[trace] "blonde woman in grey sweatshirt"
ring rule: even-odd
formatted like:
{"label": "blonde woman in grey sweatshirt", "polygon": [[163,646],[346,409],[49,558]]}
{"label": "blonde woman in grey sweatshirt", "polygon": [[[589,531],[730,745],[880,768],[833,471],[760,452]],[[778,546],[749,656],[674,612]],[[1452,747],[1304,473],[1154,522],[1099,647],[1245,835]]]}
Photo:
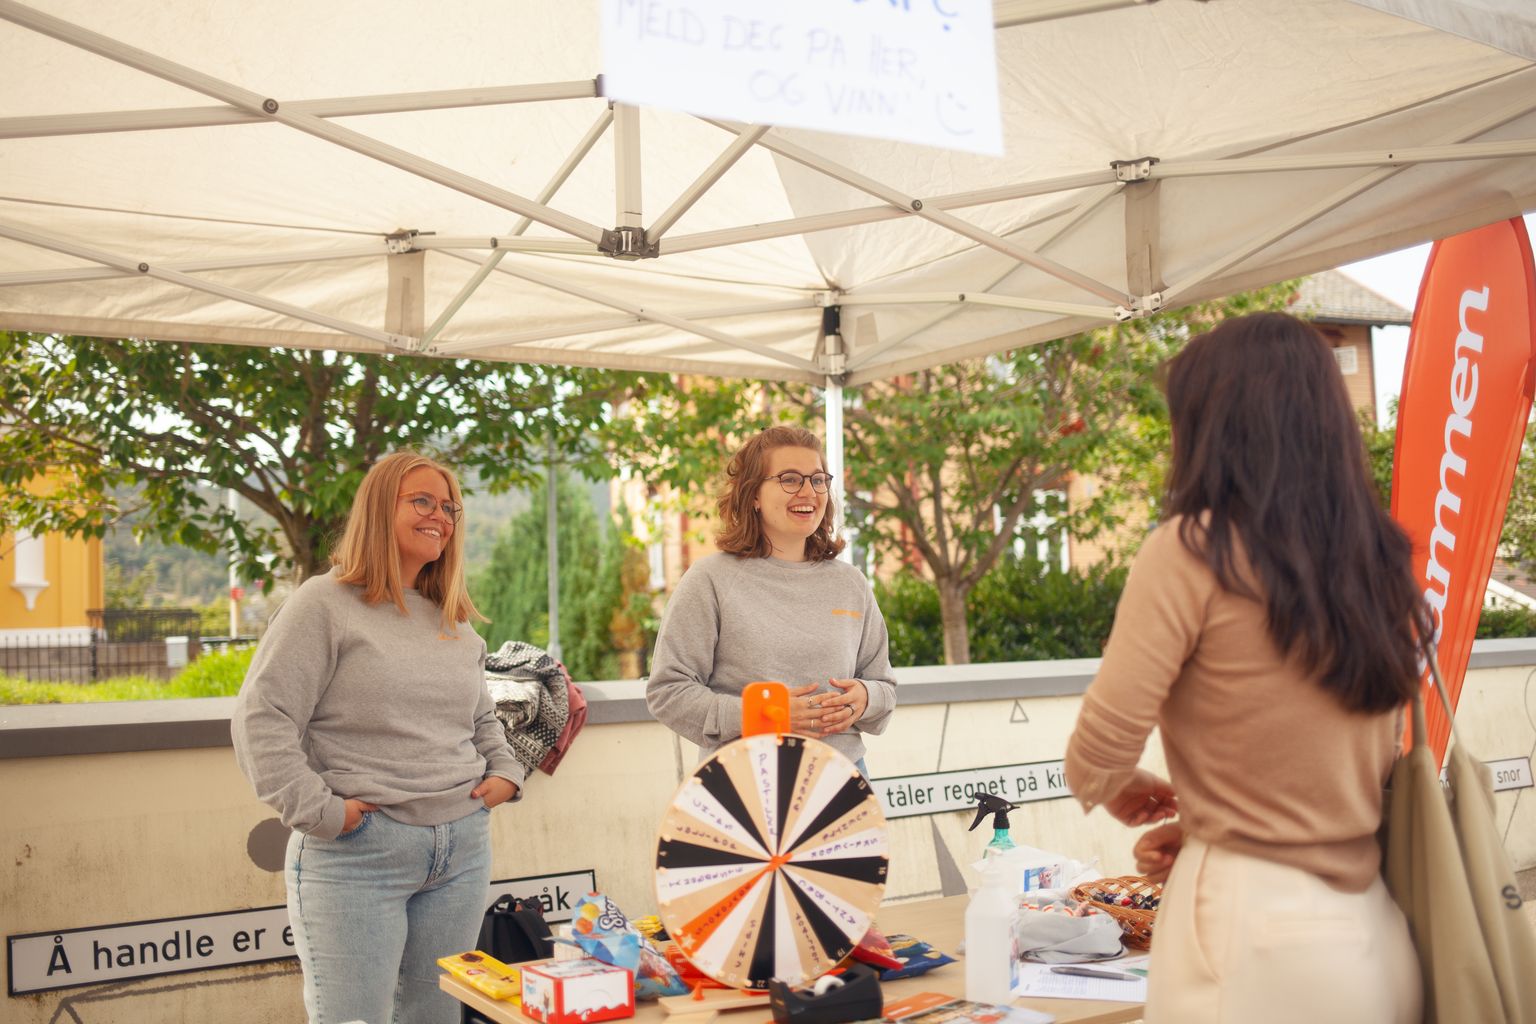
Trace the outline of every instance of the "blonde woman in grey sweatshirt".
{"label": "blonde woman in grey sweatshirt", "polygon": [[647,684],[647,704],[656,718],[699,747],[701,758],[740,735],[741,692],[753,681],[776,680],[791,685],[790,731],[823,739],[865,771],[863,735],[883,733],[897,702],[886,627],[867,581],[857,569],[836,559],[845,542],[833,535],[833,496],[819,438],[805,429],[777,425],[753,437],[729,460],[725,486],[717,500],[721,528],[715,542],[721,551],[690,566],[667,605]]}
{"label": "blonde woman in grey sweatshirt", "polygon": [[517,795],[524,776],[494,713],[484,677],[485,644],[468,624],[477,615],[463,583],[460,488],[449,469],[415,453],[401,452],[380,459],[360,485],[330,573],[306,580],[275,615],[251,663],[231,724],[237,762],[260,796],[292,830],[284,866],[288,906],[310,1022],[366,1021],[370,1024],[451,1024],[459,1019],[458,1003],[438,989],[436,959],[474,948],[487,901],[491,864],[488,811]]}

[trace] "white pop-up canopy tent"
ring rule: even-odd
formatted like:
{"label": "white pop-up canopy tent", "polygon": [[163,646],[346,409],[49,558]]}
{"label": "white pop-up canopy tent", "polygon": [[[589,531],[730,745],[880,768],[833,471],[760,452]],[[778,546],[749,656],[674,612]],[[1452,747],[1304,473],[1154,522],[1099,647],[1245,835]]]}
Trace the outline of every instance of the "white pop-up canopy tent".
{"label": "white pop-up canopy tent", "polygon": [[[316,347],[853,383],[1070,333],[1141,313],[1314,271],[1536,209],[1536,5],[1526,0],[997,0],[993,11],[1007,155],[993,158],[814,132],[715,122],[603,100],[596,0],[335,0],[326,4],[219,0],[0,0],[0,328],[159,339]],[[840,310],[841,340],[825,341],[824,308]]]}

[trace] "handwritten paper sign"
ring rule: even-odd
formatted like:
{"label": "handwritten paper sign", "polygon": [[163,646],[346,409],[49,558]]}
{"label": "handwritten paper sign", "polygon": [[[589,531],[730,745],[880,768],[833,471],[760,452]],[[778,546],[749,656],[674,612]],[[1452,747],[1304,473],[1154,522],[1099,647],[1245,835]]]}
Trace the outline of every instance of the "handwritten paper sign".
{"label": "handwritten paper sign", "polygon": [[990,0],[610,0],[602,0],[604,91],[611,99],[745,122],[792,126],[905,141],[992,155],[1003,153]]}

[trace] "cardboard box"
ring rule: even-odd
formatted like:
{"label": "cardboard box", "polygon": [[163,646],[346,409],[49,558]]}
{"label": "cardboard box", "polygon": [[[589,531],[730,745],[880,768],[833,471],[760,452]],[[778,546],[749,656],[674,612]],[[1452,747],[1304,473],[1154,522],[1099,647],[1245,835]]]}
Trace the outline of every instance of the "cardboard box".
{"label": "cardboard box", "polygon": [[522,966],[522,1010],[525,1015],[544,1024],[588,1024],[633,1016],[635,1010],[633,977],[629,971],[591,958],[576,960],[533,963]]}

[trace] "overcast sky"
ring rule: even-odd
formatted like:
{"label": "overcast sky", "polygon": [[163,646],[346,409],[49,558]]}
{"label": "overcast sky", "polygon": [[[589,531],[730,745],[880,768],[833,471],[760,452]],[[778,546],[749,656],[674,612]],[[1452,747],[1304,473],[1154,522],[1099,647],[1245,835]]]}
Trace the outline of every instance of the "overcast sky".
{"label": "overcast sky", "polygon": [[[1344,273],[1409,310],[1414,308],[1430,245],[1422,245],[1338,268]],[[1376,328],[1374,335],[1374,370],[1379,414],[1384,421],[1391,400],[1396,398],[1400,389],[1409,331],[1406,327]],[[1536,213],[1525,217],[1529,234],[1536,238]]]}

